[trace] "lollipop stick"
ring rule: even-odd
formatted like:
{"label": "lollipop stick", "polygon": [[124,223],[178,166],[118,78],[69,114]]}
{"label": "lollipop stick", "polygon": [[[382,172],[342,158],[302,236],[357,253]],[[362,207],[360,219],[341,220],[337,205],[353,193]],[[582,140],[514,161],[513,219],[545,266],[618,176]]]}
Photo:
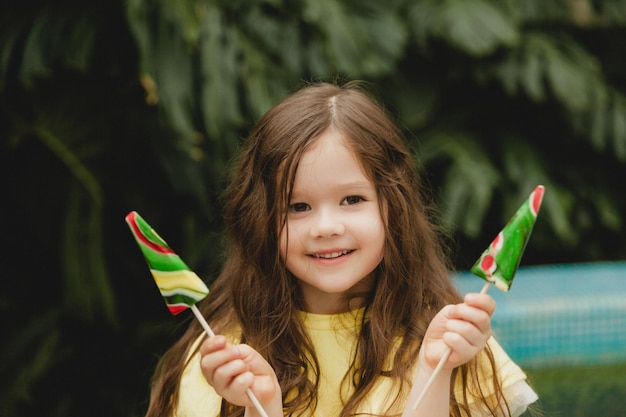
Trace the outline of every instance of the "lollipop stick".
{"label": "lollipop stick", "polygon": [[208,323],[195,304],[190,307],[192,311],[209,337],[213,337],[216,335],[215,334],[210,327]]}
{"label": "lollipop stick", "polygon": [[[449,358],[452,352],[451,348],[447,347],[447,348],[433,372],[424,387],[420,395],[413,405],[412,408],[413,411],[417,410],[417,409],[425,396],[428,390],[440,372],[442,368],[445,363]],[[486,282],[480,292],[481,294],[485,294],[488,290],[491,284],[490,282]]]}
{"label": "lollipop stick", "polygon": [[429,378],[420,395],[412,407],[413,412],[417,409],[425,396],[428,390],[434,381],[436,376],[439,374],[443,366],[449,357],[452,352],[450,348],[447,348],[444,354],[437,365],[433,372],[430,378]]}
{"label": "lollipop stick", "polygon": [[[204,317],[194,303],[190,308],[194,314],[209,337],[213,337],[216,335],[212,330]],[[249,398],[252,402],[257,410],[261,415],[263,417],[268,417],[266,412],[252,391],[248,388],[246,392]]]}

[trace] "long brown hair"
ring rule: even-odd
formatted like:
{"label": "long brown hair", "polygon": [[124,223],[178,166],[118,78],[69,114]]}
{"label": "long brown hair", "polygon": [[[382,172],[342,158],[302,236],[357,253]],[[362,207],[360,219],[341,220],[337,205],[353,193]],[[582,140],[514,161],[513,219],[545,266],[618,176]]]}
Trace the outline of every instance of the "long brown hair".
{"label": "long brown hair", "polygon": [[[286,222],[285,212],[300,157],[320,134],[331,126],[343,134],[376,188],[386,227],[386,240],[383,260],[377,269],[374,287],[367,297],[367,304],[351,373],[345,376],[354,387],[354,393],[346,401],[340,417],[352,417],[381,374],[410,385],[416,357],[428,325],[436,313],[444,306],[462,300],[450,280],[446,254],[420,179],[415,159],[406,146],[401,132],[383,108],[357,83],[338,85],[320,83],[306,86],[270,109],[258,122],[240,151],[233,177],[225,193],[224,210],[227,243],[225,262],[222,271],[211,287],[211,294],[198,305],[217,333],[233,333],[259,351],[273,367],[281,384],[286,415],[302,415],[316,404],[316,391],[319,369],[314,351],[298,313],[302,306],[297,280],[287,270],[279,252],[279,235]],[[150,404],[146,417],[171,416],[178,399],[178,383],[186,364],[179,359],[188,356],[190,347],[203,330],[193,321],[184,336],[163,355],[153,379]],[[456,398],[451,384],[451,416],[468,415],[467,397],[477,395],[490,409],[505,408],[491,352],[486,348],[483,354],[492,368],[498,404],[487,404],[478,383],[477,359],[461,367],[454,374],[464,382],[463,398]],[[244,409],[223,402],[222,416],[242,416]],[[391,352],[395,352],[390,369],[386,369]]]}

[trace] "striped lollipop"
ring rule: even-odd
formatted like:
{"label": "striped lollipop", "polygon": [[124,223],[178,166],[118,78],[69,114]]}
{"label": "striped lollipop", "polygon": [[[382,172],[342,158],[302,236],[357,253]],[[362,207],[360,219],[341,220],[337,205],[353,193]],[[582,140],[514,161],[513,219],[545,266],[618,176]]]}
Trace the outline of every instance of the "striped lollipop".
{"label": "striped lollipop", "polygon": [[[195,304],[207,296],[210,291],[205,284],[181,259],[138,213],[132,211],[125,218],[147,262],[153,277],[163,297],[168,308],[172,314],[176,315],[188,308],[190,308],[210,338],[215,335]],[[246,391],[248,396],[261,416],[269,417],[249,387]]]}
{"label": "striped lollipop", "polygon": [[[131,211],[125,218],[147,262],[153,277],[169,310],[173,315],[177,315],[189,307],[209,337],[216,336],[195,304],[207,296],[210,291],[205,284],[180,258],[137,212]],[[246,392],[261,417],[269,417],[266,412],[250,388],[246,388]]]}
{"label": "striped lollipop", "polygon": [[544,187],[539,185],[532,192],[526,202],[522,205],[471,268],[472,273],[494,284],[503,291],[509,291],[522,256],[536,220],[542,201],[544,193]]}
{"label": "striped lollipop", "polygon": [[207,296],[210,291],[205,284],[182,260],[136,211],[132,211],[125,218],[147,262],[153,277],[170,312],[175,316],[190,307]]}

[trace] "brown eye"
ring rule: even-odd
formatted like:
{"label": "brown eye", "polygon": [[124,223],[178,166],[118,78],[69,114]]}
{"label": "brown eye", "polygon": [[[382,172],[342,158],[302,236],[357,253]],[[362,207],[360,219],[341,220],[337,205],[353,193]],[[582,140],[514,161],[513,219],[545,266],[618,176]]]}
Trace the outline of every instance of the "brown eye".
{"label": "brown eye", "polygon": [[343,199],[341,203],[343,205],[353,205],[365,200],[362,197],[358,196],[349,196]]}
{"label": "brown eye", "polygon": [[291,205],[290,206],[290,211],[295,212],[302,212],[306,211],[310,209],[310,206],[306,203],[296,203]]}

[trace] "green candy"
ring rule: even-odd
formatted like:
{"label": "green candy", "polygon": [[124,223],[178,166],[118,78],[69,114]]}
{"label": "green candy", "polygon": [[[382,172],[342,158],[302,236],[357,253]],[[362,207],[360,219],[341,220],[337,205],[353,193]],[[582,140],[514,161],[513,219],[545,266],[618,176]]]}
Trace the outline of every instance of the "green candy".
{"label": "green candy", "polygon": [[503,291],[508,291],[512,284],[516,272],[537,217],[545,191],[543,186],[539,185],[533,190],[528,199],[518,210],[515,214],[471,268],[472,273],[494,284]]}

